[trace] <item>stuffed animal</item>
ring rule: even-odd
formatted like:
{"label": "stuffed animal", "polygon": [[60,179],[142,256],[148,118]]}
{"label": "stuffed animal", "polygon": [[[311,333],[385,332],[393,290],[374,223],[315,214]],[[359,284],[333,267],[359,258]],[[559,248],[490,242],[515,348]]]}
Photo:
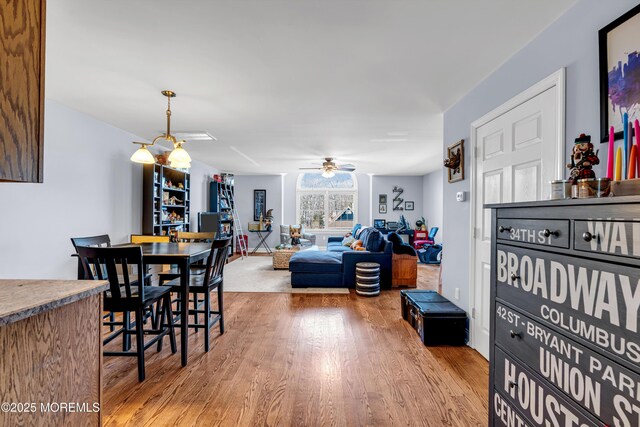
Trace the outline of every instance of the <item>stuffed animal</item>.
{"label": "stuffed animal", "polygon": [[[364,250],[362,247],[363,243],[361,240],[357,240],[353,242],[350,247],[353,250]],[[361,248],[363,249],[359,249],[357,248]]]}

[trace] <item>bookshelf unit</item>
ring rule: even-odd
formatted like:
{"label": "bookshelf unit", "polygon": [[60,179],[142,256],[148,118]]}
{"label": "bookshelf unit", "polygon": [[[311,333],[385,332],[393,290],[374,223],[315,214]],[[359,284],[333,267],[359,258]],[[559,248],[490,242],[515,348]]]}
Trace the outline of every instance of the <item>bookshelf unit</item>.
{"label": "bookshelf unit", "polygon": [[[174,231],[189,231],[190,225],[190,175],[186,170],[175,169],[165,165],[155,164],[144,164],[143,169],[143,208],[142,231],[144,235],[167,235]],[[172,218],[173,213],[180,218]]]}
{"label": "bookshelf unit", "polygon": [[230,248],[232,254],[235,249],[236,242],[232,211],[234,207],[234,193],[233,176],[227,175],[223,182],[210,181],[210,201],[209,212],[220,213],[219,230],[219,237],[232,237],[232,242]]}

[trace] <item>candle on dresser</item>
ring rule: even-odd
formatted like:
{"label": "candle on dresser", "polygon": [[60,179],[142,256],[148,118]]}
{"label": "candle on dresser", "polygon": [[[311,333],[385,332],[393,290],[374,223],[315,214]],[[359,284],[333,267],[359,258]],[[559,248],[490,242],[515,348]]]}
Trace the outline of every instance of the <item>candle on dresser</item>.
{"label": "candle on dresser", "polygon": [[614,127],[612,126],[610,127],[609,138],[608,154],[607,163],[607,170],[606,177],[612,180],[613,179],[614,165],[614,150],[615,146]]}
{"label": "candle on dresser", "polygon": [[622,157],[623,155],[622,172],[622,176],[627,177],[627,166],[629,158],[629,149],[628,144],[629,140],[628,129],[628,113],[625,112],[623,115],[623,150]]}
{"label": "candle on dresser", "polygon": [[615,175],[614,180],[619,181],[621,180],[622,176],[622,148],[620,147],[619,146],[616,152],[615,171]]}
{"label": "candle on dresser", "polygon": [[637,166],[637,147],[634,145],[631,146],[628,173],[628,179],[634,179],[636,178]]}

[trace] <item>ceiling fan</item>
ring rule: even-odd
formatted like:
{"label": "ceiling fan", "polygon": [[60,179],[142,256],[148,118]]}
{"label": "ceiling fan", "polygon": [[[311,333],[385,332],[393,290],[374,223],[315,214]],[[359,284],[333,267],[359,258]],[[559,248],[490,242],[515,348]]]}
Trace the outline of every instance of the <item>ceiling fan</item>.
{"label": "ceiling fan", "polygon": [[335,171],[345,171],[352,172],[355,170],[355,166],[352,164],[348,164],[336,165],[336,164],[331,157],[326,157],[325,160],[320,167],[316,167],[300,168],[300,170],[323,170],[322,176],[326,178],[330,178],[335,176]]}

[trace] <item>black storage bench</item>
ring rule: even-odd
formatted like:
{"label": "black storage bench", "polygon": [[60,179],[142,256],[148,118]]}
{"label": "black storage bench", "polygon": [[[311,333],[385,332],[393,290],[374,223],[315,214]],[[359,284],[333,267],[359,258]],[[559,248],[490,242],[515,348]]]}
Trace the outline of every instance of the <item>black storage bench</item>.
{"label": "black storage bench", "polygon": [[425,345],[429,346],[440,345],[466,345],[468,329],[466,312],[455,305],[435,291],[421,290],[403,290],[400,292],[402,316],[416,331]]}

